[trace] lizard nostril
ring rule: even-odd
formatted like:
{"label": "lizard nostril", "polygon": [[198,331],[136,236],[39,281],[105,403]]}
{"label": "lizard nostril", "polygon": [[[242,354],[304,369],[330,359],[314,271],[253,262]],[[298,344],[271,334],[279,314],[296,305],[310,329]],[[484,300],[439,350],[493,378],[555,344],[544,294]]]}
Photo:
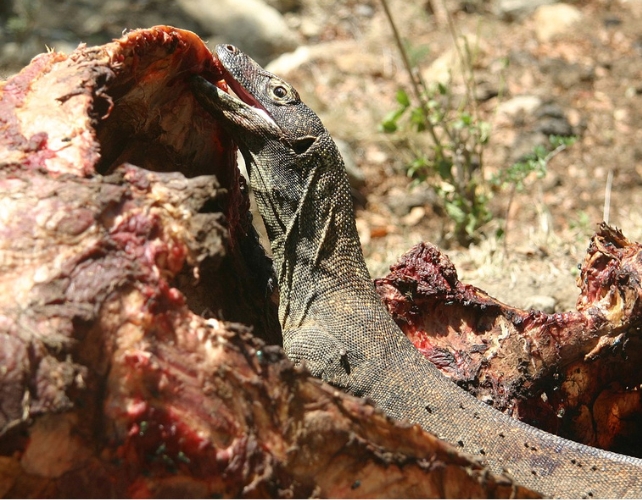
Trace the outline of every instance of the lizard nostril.
{"label": "lizard nostril", "polygon": [[226,45],[225,44],[225,48],[228,52],[232,53],[236,52],[236,47],[230,44]]}

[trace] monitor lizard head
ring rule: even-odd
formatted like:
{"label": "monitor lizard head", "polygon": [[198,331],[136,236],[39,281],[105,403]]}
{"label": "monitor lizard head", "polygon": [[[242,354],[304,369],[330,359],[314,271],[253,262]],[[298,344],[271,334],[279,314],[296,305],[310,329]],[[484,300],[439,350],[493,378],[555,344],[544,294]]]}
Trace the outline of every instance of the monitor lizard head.
{"label": "monitor lizard head", "polygon": [[258,151],[264,148],[267,142],[276,140],[296,155],[305,154],[321,136],[327,135],[327,131],[316,114],[302,102],[298,93],[291,85],[279,77],[265,70],[246,54],[232,44],[216,45],[216,54],[223,67],[223,79],[234,92],[238,99],[224,92],[200,77],[192,77],[192,88],[197,98],[205,108],[213,114],[222,116],[227,127],[234,129],[234,136],[241,144],[242,149]]}
{"label": "monitor lizard head", "polygon": [[[346,197],[345,203],[351,205],[349,187],[343,162],[334,142],[316,114],[302,102],[297,91],[281,78],[265,70],[248,56],[232,45],[217,45],[216,52],[223,68],[223,78],[236,95],[231,95],[199,76],[193,76],[190,81],[192,90],[199,103],[226,128],[241,150],[249,173],[250,183],[257,198],[273,248],[284,246],[287,236],[296,225],[301,213],[316,213],[335,196]],[[311,232],[316,219],[309,216],[306,224]]]}

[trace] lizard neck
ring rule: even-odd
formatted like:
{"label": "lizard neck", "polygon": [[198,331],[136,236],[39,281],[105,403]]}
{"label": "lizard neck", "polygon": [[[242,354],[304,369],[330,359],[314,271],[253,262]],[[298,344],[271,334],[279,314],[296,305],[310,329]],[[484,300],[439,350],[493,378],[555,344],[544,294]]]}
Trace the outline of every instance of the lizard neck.
{"label": "lizard neck", "polygon": [[[280,290],[280,302],[279,315],[284,331],[302,326],[311,313],[334,309],[338,300],[345,305],[346,300],[359,297],[363,300],[363,291],[373,289],[371,279],[365,264],[355,224],[354,211],[349,184],[343,161],[333,141],[329,136],[324,136],[322,155],[311,155],[307,161],[289,170],[301,172],[302,178],[296,180],[297,189],[289,189],[286,197],[283,193],[284,186],[266,185],[258,181],[252,182],[259,210],[263,217],[270,241]],[[273,161],[256,157],[253,162]],[[357,310],[366,306],[363,302]],[[382,309],[380,301],[377,306]]]}

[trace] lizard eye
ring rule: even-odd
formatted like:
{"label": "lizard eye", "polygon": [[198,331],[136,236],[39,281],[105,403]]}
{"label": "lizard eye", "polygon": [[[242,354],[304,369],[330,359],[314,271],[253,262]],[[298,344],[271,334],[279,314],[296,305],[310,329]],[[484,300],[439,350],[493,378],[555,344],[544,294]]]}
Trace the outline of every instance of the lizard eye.
{"label": "lizard eye", "polygon": [[272,91],[274,95],[278,98],[282,98],[286,97],[288,93],[286,88],[282,86],[276,86]]}
{"label": "lizard eye", "polygon": [[293,104],[299,102],[298,94],[290,85],[276,77],[272,77],[268,82],[266,86],[266,90],[275,105],[282,105]]}

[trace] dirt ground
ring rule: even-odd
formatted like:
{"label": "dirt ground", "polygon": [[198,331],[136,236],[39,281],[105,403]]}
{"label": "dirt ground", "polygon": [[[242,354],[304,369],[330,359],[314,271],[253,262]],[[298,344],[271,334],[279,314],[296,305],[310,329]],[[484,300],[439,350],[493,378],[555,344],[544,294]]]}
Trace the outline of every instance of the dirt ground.
{"label": "dirt ground", "polygon": [[[426,78],[433,78],[427,68],[454,48],[443,9],[449,10],[458,34],[470,37],[476,50],[474,77],[478,86],[498,95],[478,101],[481,116],[492,124],[491,138],[484,151],[483,175],[487,178],[511,164],[541,124],[535,110],[508,116],[500,107],[518,96],[535,96],[545,105],[555,105],[579,140],[551,161],[544,179],[528,178],[523,192],[516,193],[508,218],[507,239],[496,237],[497,230],[505,226],[509,189],[490,191],[493,220],[483,228],[480,243],[464,249],[453,242],[451,225],[428,187],[411,190],[405,167],[412,156],[399,136],[388,136],[377,130],[383,116],[396,107],[395,94],[398,88],[410,89],[409,82],[380,3],[374,0],[302,0],[283,16],[311,53],[293,69],[284,68],[284,76],[298,88],[304,99],[318,112],[333,135],[347,142],[366,183],[360,188],[357,221],[368,265],[374,277],[385,274],[389,265],[414,244],[426,239],[442,246],[455,263],[461,279],[483,289],[499,299],[517,307],[537,306],[536,295],[554,299],[556,311],[573,309],[577,294],[575,280],[590,234],[603,217],[607,179],[612,177],[608,222],[621,228],[632,241],[642,238],[642,208],[635,202],[642,188],[642,1],[635,0],[571,2],[582,18],[550,40],[537,39],[538,21],[532,13],[518,20],[505,21],[492,2],[458,1],[407,2],[403,0],[389,0],[400,31],[418,60]],[[74,8],[90,9],[92,1],[24,2],[39,6],[18,38],[8,27],[8,20],[20,17],[6,9],[2,12],[4,44],[45,50],[30,37],[46,19],[47,26],[59,26],[57,38],[46,45],[71,50],[77,42],[103,43],[125,28],[147,27],[149,23],[178,24],[173,2],[100,2],[104,11],[125,13],[112,21],[87,28],[85,18],[70,16]],[[454,94],[465,92],[462,83],[450,82]],[[7,74],[18,69],[5,61],[0,74]],[[183,27],[200,31],[196,20]]]}

